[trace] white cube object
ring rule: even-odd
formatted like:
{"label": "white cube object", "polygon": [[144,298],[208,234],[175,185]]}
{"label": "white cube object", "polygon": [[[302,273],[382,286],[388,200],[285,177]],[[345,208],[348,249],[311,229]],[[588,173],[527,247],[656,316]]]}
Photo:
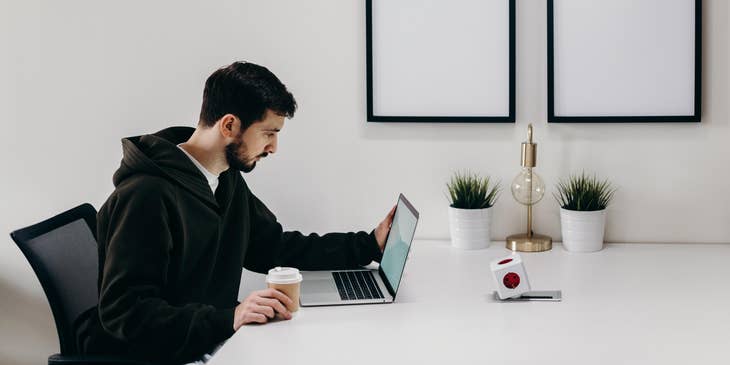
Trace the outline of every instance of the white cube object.
{"label": "white cube object", "polygon": [[499,299],[515,298],[531,290],[526,271],[524,267],[520,254],[513,254],[513,255],[495,260],[491,262],[490,267],[493,276],[495,280]]}

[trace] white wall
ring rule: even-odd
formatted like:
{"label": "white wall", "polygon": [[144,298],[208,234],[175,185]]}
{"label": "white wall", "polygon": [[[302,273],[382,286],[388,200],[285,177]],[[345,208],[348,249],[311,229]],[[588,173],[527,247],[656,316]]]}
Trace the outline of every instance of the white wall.
{"label": "white wall", "polygon": [[[527,123],[533,122],[539,147],[538,171],[551,189],[559,176],[585,169],[611,179],[619,189],[609,213],[607,240],[617,242],[730,242],[729,145],[728,2],[723,0],[704,1],[703,120],[701,124],[668,124],[546,125],[546,6],[543,0],[517,1],[517,122],[513,125],[381,124],[365,123],[365,25],[363,1],[296,1],[98,1],[4,0],[0,1],[0,158],[2,162],[0,231],[4,236],[0,249],[0,364],[40,364],[57,346],[52,320],[43,294],[29,266],[6,233],[87,201],[99,207],[112,189],[111,176],[121,159],[120,137],[152,132],[173,124],[194,125],[197,119],[204,80],[216,68],[236,60],[248,60],[268,66],[294,92],[301,109],[280,135],[280,153],[260,163],[255,172],[246,176],[252,187],[289,228],[310,231],[371,229],[393,204],[398,192],[404,192],[423,213],[417,238],[448,238],[445,183],[453,170],[467,168],[494,176],[507,185],[519,170],[519,143],[524,139]],[[496,241],[523,228],[524,213],[505,190],[497,204],[493,231]],[[559,207],[549,195],[535,209],[535,230],[559,238]]]}

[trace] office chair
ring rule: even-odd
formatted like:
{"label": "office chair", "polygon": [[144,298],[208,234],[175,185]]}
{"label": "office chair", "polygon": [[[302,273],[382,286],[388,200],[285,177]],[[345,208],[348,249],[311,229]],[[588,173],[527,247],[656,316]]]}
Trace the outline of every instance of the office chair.
{"label": "office chair", "polygon": [[10,234],[31,265],[41,284],[50,305],[57,329],[60,345],[60,354],[51,355],[48,359],[48,365],[89,365],[93,364],[114,365],[150,365],[142,362],[105,356],[82,355],[77,347],[74,322],[81,313],[92,307],[97,305],[98,297],[97,281],[98,277],[98,250],[96,238],[96,210],[90,204],[86,203],[31,226],[14,231]]}

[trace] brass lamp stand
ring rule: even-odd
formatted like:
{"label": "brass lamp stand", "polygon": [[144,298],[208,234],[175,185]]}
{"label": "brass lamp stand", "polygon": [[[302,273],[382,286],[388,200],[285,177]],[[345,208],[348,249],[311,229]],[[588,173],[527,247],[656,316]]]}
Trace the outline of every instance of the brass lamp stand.
{"label": "brass lamp stand", "polygon": [[511,235],[506,238],[506,247],[512,251],[529,252],[540,252],[552,249],[552,238],[545,235],[534,233],[532,230],[532,206],[541,200],[545,192],[545,187],[543,181],[532,169],[536,166],[537,154],[537,144],[532,142],[532,124],[528,124],[528,141],[522,143],[521,158],[521,162],[522,170],[513,181],[511,185],[511,189],[514,199],[522,204],[527,206],[527,233],[523,233]]}

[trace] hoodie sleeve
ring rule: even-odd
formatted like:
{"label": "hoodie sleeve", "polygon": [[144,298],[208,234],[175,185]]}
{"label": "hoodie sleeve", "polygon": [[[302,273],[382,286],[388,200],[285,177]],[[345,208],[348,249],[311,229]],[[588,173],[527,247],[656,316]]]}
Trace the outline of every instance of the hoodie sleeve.
{"label": "hoodie sleeve", "polygon": [[250,270],[263,273],[276,266],[292,266],[302,270],[349,269],[361,267],[375,261],[381,261],[382,253],[378,245],[373,232],[329,233],[321,236],[315,233],[304,235],[297,231],[285,232],[273,213],[253,194],[249,194],[249,201],[251,225],[251,239],[245,261],[245,267]]}
{"label": "hoodie sleeve", "polygon": [[167,207],[175,203],[172,193],[165,193],[164,184],[149,182],[133,185],[120,190],[116,203],[100,213],[109,224],[105,227],[99,226],[99,239],[101,244],[105,244],[106,252],[98,306],[100,322],[107,333],[145,353],[145,357],[186,362],[214,349],[215,345],[231,336],[233,332],[234,308],[219,309],[210,305],[191,303],[180,306],[173,306],[164,300],[161,288],[165,288],[172,244],[171,219]]}

